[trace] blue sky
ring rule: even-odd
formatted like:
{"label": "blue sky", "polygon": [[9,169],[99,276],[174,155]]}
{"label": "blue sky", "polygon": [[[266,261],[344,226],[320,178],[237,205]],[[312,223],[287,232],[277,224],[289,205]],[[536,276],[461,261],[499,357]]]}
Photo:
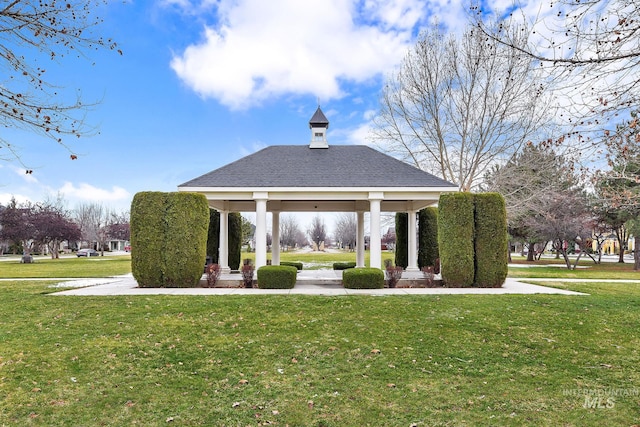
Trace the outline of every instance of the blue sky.
{"label": "blue sky", "polygon": [[369,121],[378,109],[378,98],[387,73],[397,66],[422,27],[434,20],[458,29],[466,19],[462,1],[370,0],[233,0],[168,0],[111,2],[95,11],[105,21],[94,31],[115,39],[124,55],[108,50],[93,52],[85,59],[68,58],[48,69],[49,76],[68,97],[79,92],[85,102],[95,102],[85,120],[96,128],[96,135],[68,142],[79,159],[71,161],[67,150],[35,134],[8,130],[3,135],[19,148],[22,160],[34,173],[27,175],[19,162],[0,162],[0,204],[11,199],[39,201],[62,193],[70,209],[81,202],[99,202],[112,209],[127,210],[136,191],[175,191],[179,184],[272,144],[308,144],[311,135],[307,124],[319,101],[330,121],[329,144],[365,144]]}

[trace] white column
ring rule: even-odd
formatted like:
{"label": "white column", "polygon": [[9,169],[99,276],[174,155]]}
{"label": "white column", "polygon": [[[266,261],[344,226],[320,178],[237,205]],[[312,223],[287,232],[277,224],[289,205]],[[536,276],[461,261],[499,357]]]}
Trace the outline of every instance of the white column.
{"label": "white column", "polygon": [[357,230],[356,253],[356,267],[365,267],[365,255],[364,222],[364,211],[357,211]]}
{"label": "white column", "polygon": [[230,268],[228,262],[228,218],[229,212],[225,210],[220,212],[220,219],[219,246],[218,263],[221,268],[221,272],[224,274],[228,274],[230,272]]}
{"label": "white column", "polygon": [[266,208],[268,195],[265,193],[254,193],[254,199],[256,203],[256,223],[255,238],[256,242],[255,255],[255,266],[256,270],[261,267],[267,265],[266,228]]}
{"label": "white column", "polygon": [[381,201],[383,198],[383,193],[373,192],[369,194],[370,210],[370,267],[382,269],[381,238],[380,225]]}
{"label": "white column", "polygon": [[272,212],[272,265],[280,265],[280,244],[279,239],[280,241],[279,222],[279,212],[275,211],[277,212]]}
{"label": "white column", "polygon": [[408,240],[407,238],[408,246],[408,265],[405,271],[419,271],[417,260],[416,221],[416,216],[417,214],[415,210],[410,210],[408,213]]}

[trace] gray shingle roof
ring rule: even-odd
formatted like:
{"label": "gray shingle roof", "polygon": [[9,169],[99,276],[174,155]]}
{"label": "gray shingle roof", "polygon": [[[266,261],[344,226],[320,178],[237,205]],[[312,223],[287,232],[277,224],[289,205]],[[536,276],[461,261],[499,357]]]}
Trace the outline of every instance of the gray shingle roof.
{"label": "gray shingle roof", "polygon": [[267,187],[447,187],[455,187],[455,185],[371,148],[366,146],[354,145],[333,145],[325,149],[312,149],[305,145],[278,145],[271,146],[180,185],[180,187],[248,187],[254,188]]}

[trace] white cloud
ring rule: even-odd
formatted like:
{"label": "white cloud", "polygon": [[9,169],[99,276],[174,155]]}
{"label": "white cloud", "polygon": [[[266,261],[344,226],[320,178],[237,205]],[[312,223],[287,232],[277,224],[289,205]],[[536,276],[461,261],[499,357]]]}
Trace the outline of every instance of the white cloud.
{"label": "white cloud", "polygon": [[110,190],[98,188],[86,183],[81,183],[76,187],[73,183],[65,182],[65,184],[57,191],[70,199],[93,202],[110,202],[127,200],[131,198],[131,194],[126,190],[117,186],[113,186]]}
{"label": "white cloud", "polygon": [[217,8],[218,24],[204,28],[204,39],[173,58],[171,66],[184,83],[204,98],[213,98],[232,109],[242,109],[257,105],[269,98],[289,94],[312,94],[326,100],[343,96],[342,84],[346,81],[360,83],[385,73],[398,64],[413,41],[413,29],[424,17],[424,3],[416,0],[372,1],[360,2],[356,0],[275,0],[267,2],[263,0],[220,1]]}
{"label": "white cloud", "polygon": [[34,173],[27,173],[27,169],[18,167],[12,166],[11,167],[14,173],[29,184],[38,184],[39,182],[37,178],[32,174]]}
{"label": "white cloud", "polygon": [[19,194],[4,193],[0,193],[0,205],[7,206],[13,198],[15,199],[18,204],[20,204],[28,202],[32,202],[31,198],[25,195]]}

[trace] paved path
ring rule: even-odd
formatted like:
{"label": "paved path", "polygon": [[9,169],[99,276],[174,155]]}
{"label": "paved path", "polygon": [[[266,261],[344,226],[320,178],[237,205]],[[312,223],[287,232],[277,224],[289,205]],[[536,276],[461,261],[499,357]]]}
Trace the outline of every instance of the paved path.
{"label": "paved path", "polygon": [[389,295],[424,295],[465,294],[538,294],[587,295],[587,294],[542,286],[523,283],[524,280],[549,280],[547,279],[521,279],[517,280],[508,278],[502,288],[403,288],[364,290],[345,289],[335,281],[340,273],[329,270],[310,270],[298,273],[298,281],[293,289],[273,290],[264,289],[228,288],[139,288],[131,275],[122,276],[104,279],[77,279],[59,283],[58,287],[76,287],[77,289],[65,290],[51,295],[97,296],[104,295],[280,295],[284,294],[295,295],[372,295],[376,296]]}

